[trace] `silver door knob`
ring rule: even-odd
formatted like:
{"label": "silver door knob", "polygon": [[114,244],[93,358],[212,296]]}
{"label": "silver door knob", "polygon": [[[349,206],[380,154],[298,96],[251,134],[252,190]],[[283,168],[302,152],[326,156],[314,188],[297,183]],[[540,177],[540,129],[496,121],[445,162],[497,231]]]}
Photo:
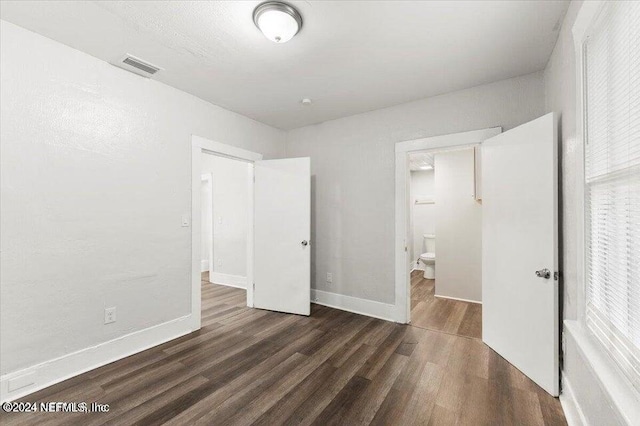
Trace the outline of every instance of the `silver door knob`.
{"label": "silver door knob", "polygon": [[551,275],[551,274],[550,270],[545,268],[546,269],[542,269],[535,272],[536,276],[546,279],[549,279]]}
{"label": "silver door knob", "polygon": [[307,240],[304,240],[300,243],[304,246],[307,246],[309,244]]}

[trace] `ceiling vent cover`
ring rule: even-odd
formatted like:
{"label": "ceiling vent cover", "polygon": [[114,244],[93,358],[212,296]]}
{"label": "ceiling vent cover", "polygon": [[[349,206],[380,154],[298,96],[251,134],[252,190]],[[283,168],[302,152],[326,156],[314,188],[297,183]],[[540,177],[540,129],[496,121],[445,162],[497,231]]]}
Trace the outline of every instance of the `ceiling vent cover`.
{"label": "ceiling vent cover", "polygon": [[148,78],[154,75],[162,69],[158,67],[129,54],[127,54],[118,61],[112,64],[115,65],[126,70],[130,71],[134,73]]}

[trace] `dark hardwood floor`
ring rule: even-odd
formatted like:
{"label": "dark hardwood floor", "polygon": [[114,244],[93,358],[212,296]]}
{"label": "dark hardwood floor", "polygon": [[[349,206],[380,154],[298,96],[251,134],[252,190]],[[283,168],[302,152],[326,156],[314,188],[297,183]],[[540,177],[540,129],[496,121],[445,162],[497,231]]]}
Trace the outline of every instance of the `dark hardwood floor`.
{"label": "dark hardwood floor", "polygon": [[482,304],[472,303],[435,297],[435,281],[423,278],[423,271],[416,270],[411,273],[411,325],[417,327],[475,338],[482,338]]}
{"label": "dark hardwood floor", "polygon": [[562,425],[566,424],[560,404],[477,339],[382,321],[313,304],[310,318],[246,308],[245,291],[202,282],[203,322],[201,330],[81,375],[26,397],[24,401],[79,401],[110,404],[109,413],[77,414],[1,414],[0,421],[3,425],[123,425],[192,424],[215,425],[331,425]]}

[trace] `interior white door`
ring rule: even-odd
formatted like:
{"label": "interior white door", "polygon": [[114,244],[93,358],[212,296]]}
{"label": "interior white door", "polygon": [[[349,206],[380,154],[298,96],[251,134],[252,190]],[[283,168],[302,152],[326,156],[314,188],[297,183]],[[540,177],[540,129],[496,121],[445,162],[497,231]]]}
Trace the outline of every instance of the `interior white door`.
{"label": "interior white door", "polygon": [[254,307],[289,313],[309,315],[310,311],[310,164],[310,158],[294,158],[290,159],[255,161],[254,213]]}
{"label": "interior white door", "polygon": [[482,164],[483,241],[482,254],[483,341],[553,396],[559,395],[559,333],[558,282],[554,272],[558,270],[557,222],[557,122],[554,113],[542,117],[484,141],[481,148]]}

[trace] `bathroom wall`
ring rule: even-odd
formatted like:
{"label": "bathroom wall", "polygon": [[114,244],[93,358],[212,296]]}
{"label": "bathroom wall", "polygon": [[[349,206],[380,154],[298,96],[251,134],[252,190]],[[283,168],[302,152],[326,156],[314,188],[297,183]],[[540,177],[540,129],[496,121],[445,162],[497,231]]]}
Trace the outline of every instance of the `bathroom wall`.
{"label": "bathroom wall", "polygon": [[[244,162],[207,154],[202,154],[202,173],[211,173],[213,177],[212,183],[213,197],[213,242],[214,266],[209,268],[211,281],[220,284],[228,284],[245,286],[246,280],[248,213],[249,204],[248,181],[248,164]],[[203,252],[203,259],[209,259],[208,246],[205,255]]]}
{"label": "bathroom wall", "polygon": [[435,154],[435,180],[436,262],[436,279],[435,292],[436,296],[480,302],[482,298],[482,215],[481,203],[475,200],[474,191],[475,184],[474,149],[469,149],[444,152]]}
{"label": "bathroom wall", "polygon": [[[0,235],[2,283],[0,297],[0,355],[3,398],[6,374],[33,367],[35,383],[20,392],[57,380],[49,372],[72,375],[78,370],[118,358],[190,330],[191,290],[191,228],[181,226],[182,215],[191,216],[191,134],[262,153],[267,159],[284,156],[284,132],[216,106],[158,82],[140,77],[5,21],[0,21],[2,59],[0,63],[0,170],[1,176]],[[104,307],[117,307],[117,322],[104,325]]]}
{"label": "bathroom wall", "polygon": [[426,251],[423,239],[423,234],[431,234],[435,233],[435,204],[415,204],[416,198],[425,199],[433,199],[435,195],[434,190],[434,170],[426,170],[424,171],[411,171],[410,192],[411,190],[410,202],[412,225],[412,234],[413,238],[410,259],[412,262],[412,267],[416,269],[424,269],[424,265],[420,262],[416,262],[419,256]]}

